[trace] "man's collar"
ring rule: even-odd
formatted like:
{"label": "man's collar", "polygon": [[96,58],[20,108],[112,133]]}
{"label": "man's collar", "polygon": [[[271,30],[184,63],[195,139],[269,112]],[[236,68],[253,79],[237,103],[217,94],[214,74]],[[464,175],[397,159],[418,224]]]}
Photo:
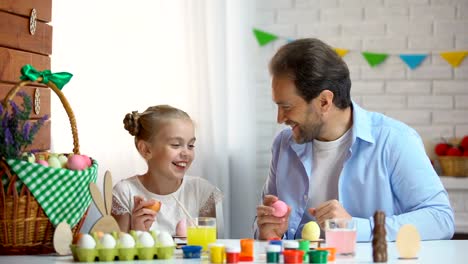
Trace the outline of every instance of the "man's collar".
{"label": "man's collar", "polygon": [[353,121],[352,130],[353,138],[359,138],[370,143],[374,143],[375,141],[374,137],[372,136],[371,129],[372,129],[371,124],[373,122],[370,122],[368,113],[353,101],[352,100],[352,105]]}

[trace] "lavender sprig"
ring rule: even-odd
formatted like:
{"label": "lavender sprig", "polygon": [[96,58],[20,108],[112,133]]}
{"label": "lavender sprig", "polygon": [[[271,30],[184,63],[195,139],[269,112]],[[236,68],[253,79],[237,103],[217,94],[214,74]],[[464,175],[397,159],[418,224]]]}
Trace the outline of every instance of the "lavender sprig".
{"label": "lavender sprig", "polygon": [[28,140],[29,138],[29,137],[31,126],[30,122],[25,122],[25,124],[24,124],[22,133],[23,137],[24,140]]}
{"label": "lavender sprig", "polygon": [[32,143],[36,134],[48,118],[47,114],[32,124],[29,120],[32,110],[32,100],[25,92],[19,92],[17,95],[23,98],[23,102],[20,107],[15,102],[11,101],[8,102],[11,108],[4,108],[0,104],[0,156],[7,158],[19,158],[23,150]]}

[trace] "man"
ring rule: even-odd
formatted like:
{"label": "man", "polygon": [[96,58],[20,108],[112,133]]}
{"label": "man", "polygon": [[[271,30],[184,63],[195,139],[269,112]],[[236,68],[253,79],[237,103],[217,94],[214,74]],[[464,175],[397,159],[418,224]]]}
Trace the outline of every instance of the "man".
{"label": "man", "polygon": [[[275,54],[270,63],[273,99],[278,107],[277,121],[292,127],[283,130],[276,138],[273,144],[270,171],[262,193],[263,204],[257,207],[257,215],[255,235],[259,240],[280,237],[288,239],[300,239],[303,225],[310,221],[316,221],[323,229],[325,220],[333,218],[352,218],[357,222],[357,241],[372,241],[373,214],[380,209],[386,216],[387,239],[394,240],[401,225],[412,224],[416,226],[423,240],[438,239],[450,239],[454,232],[454,216],[447,195],[425,152],[421,139],[413,129],[402,123],[380,114],[366,111],[350,100],[351,83],[348,69],[345,63],[329,46],[317,39],[301,39],[285,45]],[[279,199],[287,203],[290,211],[283,217],[272,216],[274,210],[271,204]]]}

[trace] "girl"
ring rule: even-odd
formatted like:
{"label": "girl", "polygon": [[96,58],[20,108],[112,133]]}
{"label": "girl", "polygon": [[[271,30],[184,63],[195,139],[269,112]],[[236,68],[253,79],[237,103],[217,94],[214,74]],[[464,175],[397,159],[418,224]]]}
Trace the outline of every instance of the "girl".
{"label": "girl", "polygon": [[[173,195],[179,200],[193,217],[203,216],[216,217],[215,205],[222,199],[222,193],[205,179],[185,175],[194,158],[195,139],[193,122],[186,112],[167,105],[149,107],[144,113],[133,112],[126,115],[123,121],[125,129],[134,137],[136,148],[147,163],[148,169],[144,175],[137,175],[123,180],[116,184],[113,190],[112,214],[119,224],[121,231],[137,230],[146,231],[155,229],[169,232],[173,235],[178,235],[176,231],[177,223],[187,218],[183,211],[178,205]],[[159,212],[147,208],[161,201],[161,206]]]}

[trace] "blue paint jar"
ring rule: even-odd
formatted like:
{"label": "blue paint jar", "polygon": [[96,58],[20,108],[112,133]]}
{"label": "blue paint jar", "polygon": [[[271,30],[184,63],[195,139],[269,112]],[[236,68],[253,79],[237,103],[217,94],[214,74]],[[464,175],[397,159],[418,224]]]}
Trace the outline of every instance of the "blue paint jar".
{"label": "blue paint jar", "polygon": [[185,245],[187,246],[182,246],[183,256],[183,258],[188,258],[186,259],[195,258],[200,258],[201,254],[202,246],[192,245]]}

